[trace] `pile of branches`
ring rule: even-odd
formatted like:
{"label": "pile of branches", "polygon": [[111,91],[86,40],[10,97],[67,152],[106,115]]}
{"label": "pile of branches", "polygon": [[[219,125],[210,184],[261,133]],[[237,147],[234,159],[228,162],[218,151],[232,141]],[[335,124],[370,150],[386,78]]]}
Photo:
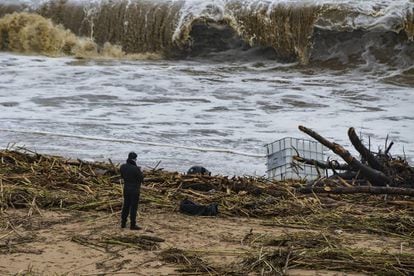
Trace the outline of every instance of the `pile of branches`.
{"label": "pile of branches", "polygon": [[[179,203],[186,198],[201,204],[218,203],[220,216],[271,218],[270,224],[277,226],[320,228],[325,225],[348,227],[352,224],[352,230],[377,232],[390,231],[406,236],[411,239],[414,234],[411,230],[414,225],[414,201],[409,197],[397,195],[389,196],[386,201],[380,195],[344,195],[340,196],[325,194],[306,193],[305,183],[298,181],[270,181],[264,178],[244,176],[233,177],[223,176],[188,175],[155,168],[144,171],[145,177],[144,184],[141,188],[141,212],[148,207],[153,211],[155,208],[173,212],[178,212]],[[55,156],[42,155],[22,149],[0,151],[0,211],[9,208],[29,208],[31,213],[44,209],[57,209],[89,211],[119,212],[122,206],[122,181],[119,174],[119,165],[108,162],[87,162],[80,160],[70,160]],[[353,207],[353,212],[349,212],[350,203]],[[326,191],[328,187],[320,187]],[[345,216],[347,220],[341,220]]]}
{"label": "pile of branches", "polygon": [[293,159],[301,163],[313,165],[318,168],[333,171],[333,176],[319,179],[310,186],[299,190],[301,193],[359,193],[382,194],[389,194],[414,196],[414,168],[409,165],[405,158],[397,157],[393,157],[390,152],[394,143],[385,143],[385,150],[376,152],[372,151],[363,144],[353,128],[348,129],[348,136],[353,146],[361,156],[361,160],[357,159],[347,150],[339,144],[329,141],[314,131],[303,126],[299,126],[299,129],[319,142],[343,159],[347,163],[340,163],[336,161],[321,162],[316,160],[304,158],[298,155]]}
{"label": "pile of branches", "polygon": [[[122,204],[122,180],[119,173],[119,165],[111,162],[87,162],[80,160],[65,159],[61,157],[44,155],[29,151],[25,149],[0,151],[0,205],[1,209],[10,208],[60,208],[76,210],[119,211]],[[298,213],[306,212],[306,205],[293,201],[288,204],[284,201],[292,197],[293,189],[288,182],[270,182],[264,178],[193,175],[187,175],[175,172],[167,172],[162,169],[144,170],[145,177],[144,184],[141,188],[141,200],[144,205],[149,204],[155,207],[176,210],[181,200],[186,198],[202,204],[219,203],[220,211],[223,215],[263,217],[286,213],[294,204]]]}
{"label": "pile of branches", "polygon": [[[408,196],[392,195],[385,201],[383,196],[353,194],[342,195],[302,193],[305,183],[300,181],[270,181],[264,178],[193,175],[187,175],[175,172],[167,172],[158,168],[144,171],[145,181],[141,189],[141,201],[140,210],[160,208],[164,211],[176,212],[181,200],[186,198],[202,204],[219,203],[220,216],[267,218],[259,223],[269,226],[286,227],[290,229],[306,229],[306,235],[277,237],[265,236],[262,240],[259,235],[243,238],[242,243],[251,245],[249,252],[240,252],[241,261],[228,268],[211,265],[197,253],[174,249],[163,251],[159,254],[163,261],[180,265],[180,271],[184,273],[233,274],[259,273],[270,275],[281,274],[292,268],[319,269],[321,268],[345,271],[358,271],[375,274],[403,274],[414,269],[412,263],[413,254],[408,253],[394,254],[379,252],[363,252],[350,246],[344,246],[335,231],[348,231],[352,233],[372,233],[394,238],[412,244],[414,240],[414,200]],[[122,181],[119,174],[119,165],[108,162],[89,162],[39,154],[25,149],[0,151],[0,211],[9,208],[29,208],[33,212],[49,209],[115,212],[120,211],[122,203]],[[75,235],[72,241],[89,246],[102,251],[124,248],[134,248],[140,250],[149,250],[158,249],[162,240],[146,236],[123,236]],[[12,248],[6,243],[0,251],[11,252],[22,250],[23,246]],[[335,181],[329,178],[322,189],[329,190],[326,183]],[[314,231],[326,231],[321,235],[316,235]],[[5,227],[4,222],[0,221],[0,226]],[[343,180],[348,183],[354,180]]]}

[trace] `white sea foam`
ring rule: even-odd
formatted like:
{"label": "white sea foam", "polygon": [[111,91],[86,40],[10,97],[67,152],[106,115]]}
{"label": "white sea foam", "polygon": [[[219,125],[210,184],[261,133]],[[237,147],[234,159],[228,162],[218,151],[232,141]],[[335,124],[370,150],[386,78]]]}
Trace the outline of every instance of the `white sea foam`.
{"label": "white sea foam", "polygon": [[69,138],[83,139],[87,140],[104,141],[114,143],[123,143],[143,145],[147,146],[162,147],[195,151],[220,153],[240,155],[250,157],[266,158],[266,155],[263,155],[245,152],[240,152],[235,150],[222,148],[213,148],[185,146],[176,144],[159,143],[155,142],[143,141],[130,139],[110,138],[93,136],[83,135],[79,135],[67,133],[60,133],[44,131],[28,130],[4,129],[0,129],[0,131],[11,132],[32,135],[32,136],[39,135]]}
{"label": "white sea foam", "polygon": [[[91,61],[66,58],[50,58],[0,53],[0,147],[15,142],[37,151],[82,158],[122,160],[130,150],[138,150],[142,164],[150,165],[161,159],[164,168],[183,171],[195,164],[205,165],[215,173],[230,174],[265,174],[264,144],[288,136],[306,138],[297,128],[298,124],[313,128],[321,134],[352,149],[346,135],[348,127],[352,126],[362,133],[366,142],[370,134],[372,147],[384,146],[386,134],[395,142],[392,153],[405,154],[412,160],[414,153],[413,82],[409,82],[410,74],[404,84],[399,81],[400,71],[374,64],[337,70],[315,67],[301,67],[296,64],[283,65],[272,61],[215,62],[210,60],[158,61]],[[389,78],[398,80],[392,83]]]}

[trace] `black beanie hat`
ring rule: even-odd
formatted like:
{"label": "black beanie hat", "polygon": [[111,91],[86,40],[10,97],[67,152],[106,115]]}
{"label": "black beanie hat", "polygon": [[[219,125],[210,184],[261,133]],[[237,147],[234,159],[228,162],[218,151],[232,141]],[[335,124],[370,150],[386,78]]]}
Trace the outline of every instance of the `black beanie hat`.
{"label": "black beanie hat", "polygon": [[133,160],[137,159],[137,154],[134,152],[130,152],[128,155],[128,159],[133,159]]}

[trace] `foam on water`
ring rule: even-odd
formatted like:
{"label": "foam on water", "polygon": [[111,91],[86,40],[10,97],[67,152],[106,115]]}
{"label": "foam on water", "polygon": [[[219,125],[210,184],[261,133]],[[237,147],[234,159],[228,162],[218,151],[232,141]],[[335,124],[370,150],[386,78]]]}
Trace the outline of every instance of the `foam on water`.
{"label": "foam on water", "polygon": [[[160,160],[164,168],[183,171],[196,164],[207,166],[213,173],[232,174],[265,174],[264,144],[288,136],[306,138],[297,129],[297,125],[305,125],[348,147],[347,129],[352,126],[362,133],[366,141],[371,136],[371,145],[384,147],[386,134],[395,142],[392,152],[414,158],[414,117],[411,112],[414,101],[414,2],[405,0],[342,1],[244,0],[170,0],[148,1],[70,0],[66,1],[46,0],[0,0],[0,18],[0,35],[0,50],[30,53],[34,56],[0,52],[0,146],[6,147],[8,143],[17,143],[42,152],[59,154],[77,158],[122,160],[131,149],[139,152],[141,164],[150,166]],[[51,58],[35,56],[39,54],[51,56],[71,55],[86,58],[81,60],[70,57]],[[89,51],[78,51],[86,40]]]}
{"label": "foam on water", "polygon": [[288,136],[305,138],[297,129],[298,124],[313,128],[323,135],[351,148],[346,134],[348,127],[354,126],[367,139],[367,135],[371,135],[371,146],[384,145],[387,133],[395,143],[392,152],[400,154],[404,152],[411,159],[414,155],[414,117],[411,110],[414,103],[412,73],[403,76],[407,81],[389,81],[400,76],[398,71],[380,64],[337,69],[315,66],[301,66],[296,63],[284,64],[269,60],[247,59],[243,61],[217,62],[212,58],[175,61],[162,60],[156,61],[106,61],[78,60],[70,58],[51,58],[0,53],[0,146],[6,147],[8,143],[17,143],[39,151],[80,158],[122,160],[130,150],[138,151],[142,164],[150,166],[160,159],[164,168],[185,171],[194,164],[204,165],[214,172],[228,175],[237,174],[265,174],[264,144]]}
{"label": "foam on water", "polygon": [[147,141],[142,141],[129,139],[109,138],[93,136],[71,134],[69,133],[60,133],[44,131],[23,130],[9,129],[0,129],[0,131],[19,133],[23,134],[47,136],[56,137],[71,138],[88,140],[101,141],[116,143],[122,143],[143,145],[150,146],[189,150],[193,151],[208,152],[221,153],[232,154],[250,157],[264,158],[267,155],[253,154],[255,153],[240,152],[232,149],[216,148],[194,147],[175,144],[160,143]]}

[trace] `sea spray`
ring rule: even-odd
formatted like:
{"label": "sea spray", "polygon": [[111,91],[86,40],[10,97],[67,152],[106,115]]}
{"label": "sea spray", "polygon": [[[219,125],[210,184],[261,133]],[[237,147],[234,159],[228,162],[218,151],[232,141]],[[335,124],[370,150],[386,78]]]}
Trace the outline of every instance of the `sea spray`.
{"label": "sea spray", "polygon": [[66,30],[61,26],[55,26],[50,20],[46,19],[39,15],[26,13],[12,13],[14,14],[7,15],[0,19],[0,49],[4,51],[29,52],[33,52],[50,55],[67,54],[75,47],[77,43],[75,37],[71,32]]}
{"label": "sea spray", "polygon": [[65,29],[62,25],[56,25],[50,20],[36,14],[21,12],[6,15],[0,19],[0,50],[24,53],[29,53],[42,54],[48,56],[56,56],[71,55],[80,58],[116,58],[120,59],[124,58],[133,59],[156,59],[160,58],[155,53],[128,55],[123,51],[121,46],[106,42],[100,47],[93,39],[84,37],[78,37],[69,30]]}
{"label": "sea spray", "polygon": [[51,19],[57,23],[62,24],[79,36],[84,36],[93,38],[100,46],[107,42],[114,44],[121,45],[124,51],[128,53],[150,53],[163,52],[168,53],[174,51],[175,46],[171,38],[175,30],[181,6],[175,2],[170,3],[146,1],[103,1],[100,5],[88,4],[80,5],[66,1],[51,1],[46,3],[36,10],[40,14]]}
{"label": "sea spray", "polygon": [[62,26],[53,24],[51,20],[45,18],[39,15],[22,12],[23,13],[15,13],[5,16],[0,19],[0,49],[4,51],[12,51],[26,53],[38,53],[52,56],[65,55],[86,56],[97,55],[97,45],[92,40],[85,38],[77,38],[71,31],[67,30]]}

